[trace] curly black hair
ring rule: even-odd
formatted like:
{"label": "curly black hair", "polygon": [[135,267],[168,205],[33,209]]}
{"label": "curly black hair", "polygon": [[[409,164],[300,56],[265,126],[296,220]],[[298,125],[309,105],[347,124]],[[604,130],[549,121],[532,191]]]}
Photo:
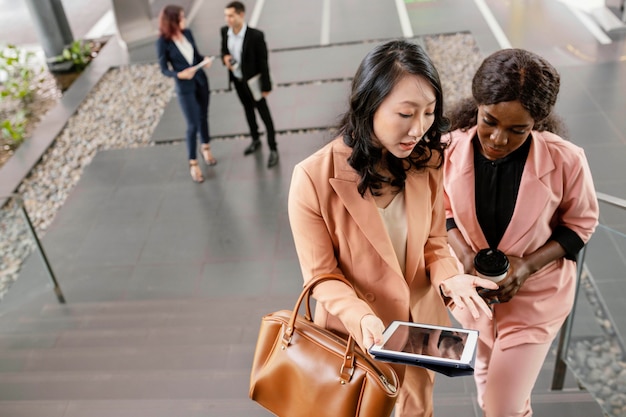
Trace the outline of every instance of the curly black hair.
{"label": "curly black hair", "polygon": [[547,60],[536,54],[526,50],[514,48],[500,50],[487,57],[482,63],[473,78],[472,85],[472,98],[467,98],[459,102],[445,114],[451,121],[451,130],[461,129],[466,130],[477,124],[477,111],[479,105],[488,105],[511,101],[519,101],[528,112],[535,122],[534,130],[551,132],[566,137],[567,130],[563,121],[553,110],[560,88],[560,76],[558,72]]}

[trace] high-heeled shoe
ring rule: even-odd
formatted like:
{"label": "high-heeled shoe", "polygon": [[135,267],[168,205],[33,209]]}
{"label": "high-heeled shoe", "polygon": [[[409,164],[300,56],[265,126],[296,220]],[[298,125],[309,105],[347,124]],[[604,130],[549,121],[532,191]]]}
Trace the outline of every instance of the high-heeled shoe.
{"label": "high-heeled shoe", "polygon": [[203,144],[202,147],[201,152],[204,160],[207,165],[212,166],[216,165],[217,161],[213,156],[211,152],[210,145],[208,144]]}
{"label": "high-heeled shoe", "polygon": [[201,169],[199,167],[197,161],[194,160],[189,162],[190,168],[190,173],[193,181],[198,183],[202,183],[204,180]]}

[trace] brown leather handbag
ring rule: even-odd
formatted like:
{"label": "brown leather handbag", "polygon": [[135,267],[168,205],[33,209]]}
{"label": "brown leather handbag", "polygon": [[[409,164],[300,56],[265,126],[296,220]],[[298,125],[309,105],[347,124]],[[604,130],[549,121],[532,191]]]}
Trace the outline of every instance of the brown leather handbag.
{"label": "brown leather handbag", "polygon": [[[388,364],[376,362],[359,348],[352,337],[346,339],[313,323],[310,308],[310,296],[315,285],[328,280],[338,280],[352,287],[344,277],[334,274],[324,274],[313,279],[303,290],[292,312],[284,310],[265,315],[262,319],[254,357],[250,380],[250,398],[280,417],[388,417],[392,412],[398,393],[398,377]],[[305,299],[305,316],[298,315],[298,310]]]}

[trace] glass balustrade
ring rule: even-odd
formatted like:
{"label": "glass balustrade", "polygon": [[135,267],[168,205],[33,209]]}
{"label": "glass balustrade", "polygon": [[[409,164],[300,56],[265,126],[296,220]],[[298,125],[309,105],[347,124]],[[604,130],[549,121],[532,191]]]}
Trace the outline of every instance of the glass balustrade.
{"label": "glass balustrade", "polygon": [[[553,381],[553,389],[562,389],[566,367],[573,373],[581,387],[587,390],[597,401],[607,416],[626,417],[626,321],[623,316],[626,311],[626,235],[623,231],[623,221],[626,207],[623,200],[599,194],[602,213],[611,212],[611,227],[601,223],[580,256],[578,288],[574,309],[563,327],[559,343],[559,356],[562,361],[557,361]],[[613,215],[619,210],[619,218]],[[622,218],[622,223],[614,220]]]}
{"label": "glass balustrade", "polygon": [[566,364],[579,381],[594,397],[609,416],[626,416],[626,353],[624,339],[626,332],[626,321],[622,316],[626,308],[626,235],[608,227],[600,225],[587,247],[584,266],[581,271],[577,304],[573,314],[573,322],[568,345],[564,351]]}

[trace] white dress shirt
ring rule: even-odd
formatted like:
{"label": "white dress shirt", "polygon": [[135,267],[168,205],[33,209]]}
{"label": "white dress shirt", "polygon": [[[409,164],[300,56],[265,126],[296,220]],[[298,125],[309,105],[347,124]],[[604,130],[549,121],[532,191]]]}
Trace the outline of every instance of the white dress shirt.
{"label": "white dress shirt", "polygon": [[231,28],[228,29],[227,36],[228,36],[227,43],[228,49],[232,57],[238,64],[233,69],[233,75],[237,78],[242,80],[243,76],[241,69],[241,58],[244,38],[247,30],[247,25],[245,22],[238,34],[235,34]]}

